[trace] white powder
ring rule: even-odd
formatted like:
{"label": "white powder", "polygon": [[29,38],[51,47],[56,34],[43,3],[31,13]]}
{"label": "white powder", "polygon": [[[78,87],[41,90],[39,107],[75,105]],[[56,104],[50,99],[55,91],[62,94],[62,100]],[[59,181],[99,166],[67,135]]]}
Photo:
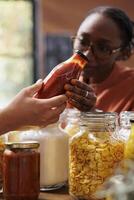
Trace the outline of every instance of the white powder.
{"label": "white powder", "polygon": [[52,185],[56,184],[61,183],[68,180],[68,137],[63,136],[57,137],[51,137],[47,136],[45,139],[45,140],[40,141],[41,147],[40,145],[41,159],[41,178],[40,180],[41,186],[46,185]]}
{"label": "white powder", "polygon": [[64,133],[58,128],[58,124],[54,124],[50,125],[45,128],[38,131],[26,131],[21,133],[20,136],[20,141],[32,140],[36,140],[40,143],[40,147],[39,149],[41,157],[40,162],[40,186],[42,187],[49,186],[62,183],[62,182],[66,182],[68,179],[68,143],[69,139],[68,135]]}

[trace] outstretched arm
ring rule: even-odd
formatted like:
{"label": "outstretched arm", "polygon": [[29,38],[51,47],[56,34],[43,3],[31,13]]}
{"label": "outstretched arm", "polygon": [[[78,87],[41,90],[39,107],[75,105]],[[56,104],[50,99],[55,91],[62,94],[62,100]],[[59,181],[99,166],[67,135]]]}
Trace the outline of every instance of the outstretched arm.
{"label": "outstretched arm", "polygon": [[38,92],[42,85],[42,81],[39,81],[33,85],[28,87],[21,90],[11,102],[8,106],[0,110],[0,135],[5,133],[9,131],[21,129],[21,128],[31,126],[36,126],[43,127],[47,126],[47,125],[55,122],[59,120],[59,115],[62,113],[66,106],[66,101],[67,99],[65,95],[61,95],[48,99],[39,99],[35,98],[36,93]]}

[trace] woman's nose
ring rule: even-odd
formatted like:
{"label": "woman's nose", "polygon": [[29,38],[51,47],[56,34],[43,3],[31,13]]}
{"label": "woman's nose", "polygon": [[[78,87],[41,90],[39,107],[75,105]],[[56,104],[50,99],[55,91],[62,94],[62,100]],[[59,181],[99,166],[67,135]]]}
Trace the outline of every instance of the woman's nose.
{"label": "woman's nose", "polygon": [[83,53],[89,60],[92,58],[94,58],[94,56],[91,46],[90,46],[84,50]]}

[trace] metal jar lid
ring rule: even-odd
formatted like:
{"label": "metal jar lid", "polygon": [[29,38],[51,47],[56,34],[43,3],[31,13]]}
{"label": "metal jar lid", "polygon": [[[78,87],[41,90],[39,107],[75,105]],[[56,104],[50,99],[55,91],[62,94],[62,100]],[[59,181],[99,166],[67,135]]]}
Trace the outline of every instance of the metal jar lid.
{"label": "metal jar lid", "polygon": [[5,143],[6,148],[13,149],[31,149],[38,148],[40,146],[39,142],[35,141],[26,141],[22,142],[9,142]]}

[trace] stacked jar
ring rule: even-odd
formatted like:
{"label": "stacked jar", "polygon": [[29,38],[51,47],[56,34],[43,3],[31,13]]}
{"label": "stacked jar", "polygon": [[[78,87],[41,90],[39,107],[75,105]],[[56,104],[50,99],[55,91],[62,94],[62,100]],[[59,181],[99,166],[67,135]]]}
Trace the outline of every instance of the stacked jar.
{"label": "stacked jar", "polygon": [[95,112],[96,113],[88,113],[82,113],[80,119],[80,131],[73,136],[70,140],[69,145],[69,193],[74,197],[80,199],[96,199],[95,194],[100,187],[105,181],[109,177],[113,174],[115,168],[122,160],[124,156],[124,142],[119,138],[116,127],[117,121],[117,113],[102,113],[104,112],[99,113]]}
{"label": "stacked jar", "polygon": [[[17,135],[17,141],[26,141],[33,140],[38,141],[40,145],[39,149],[40,155],[40,190],[43,191],[52,190],[60,188],[67,183],[68,179],[68,146],[69,138],[67,134],[62,131],[59,127],[59,122],[57,122],[42,129],[25,131],[21,132]],[[10,138],[9,136],[10,142],[16,140],[16,138],[11,136]]]}

